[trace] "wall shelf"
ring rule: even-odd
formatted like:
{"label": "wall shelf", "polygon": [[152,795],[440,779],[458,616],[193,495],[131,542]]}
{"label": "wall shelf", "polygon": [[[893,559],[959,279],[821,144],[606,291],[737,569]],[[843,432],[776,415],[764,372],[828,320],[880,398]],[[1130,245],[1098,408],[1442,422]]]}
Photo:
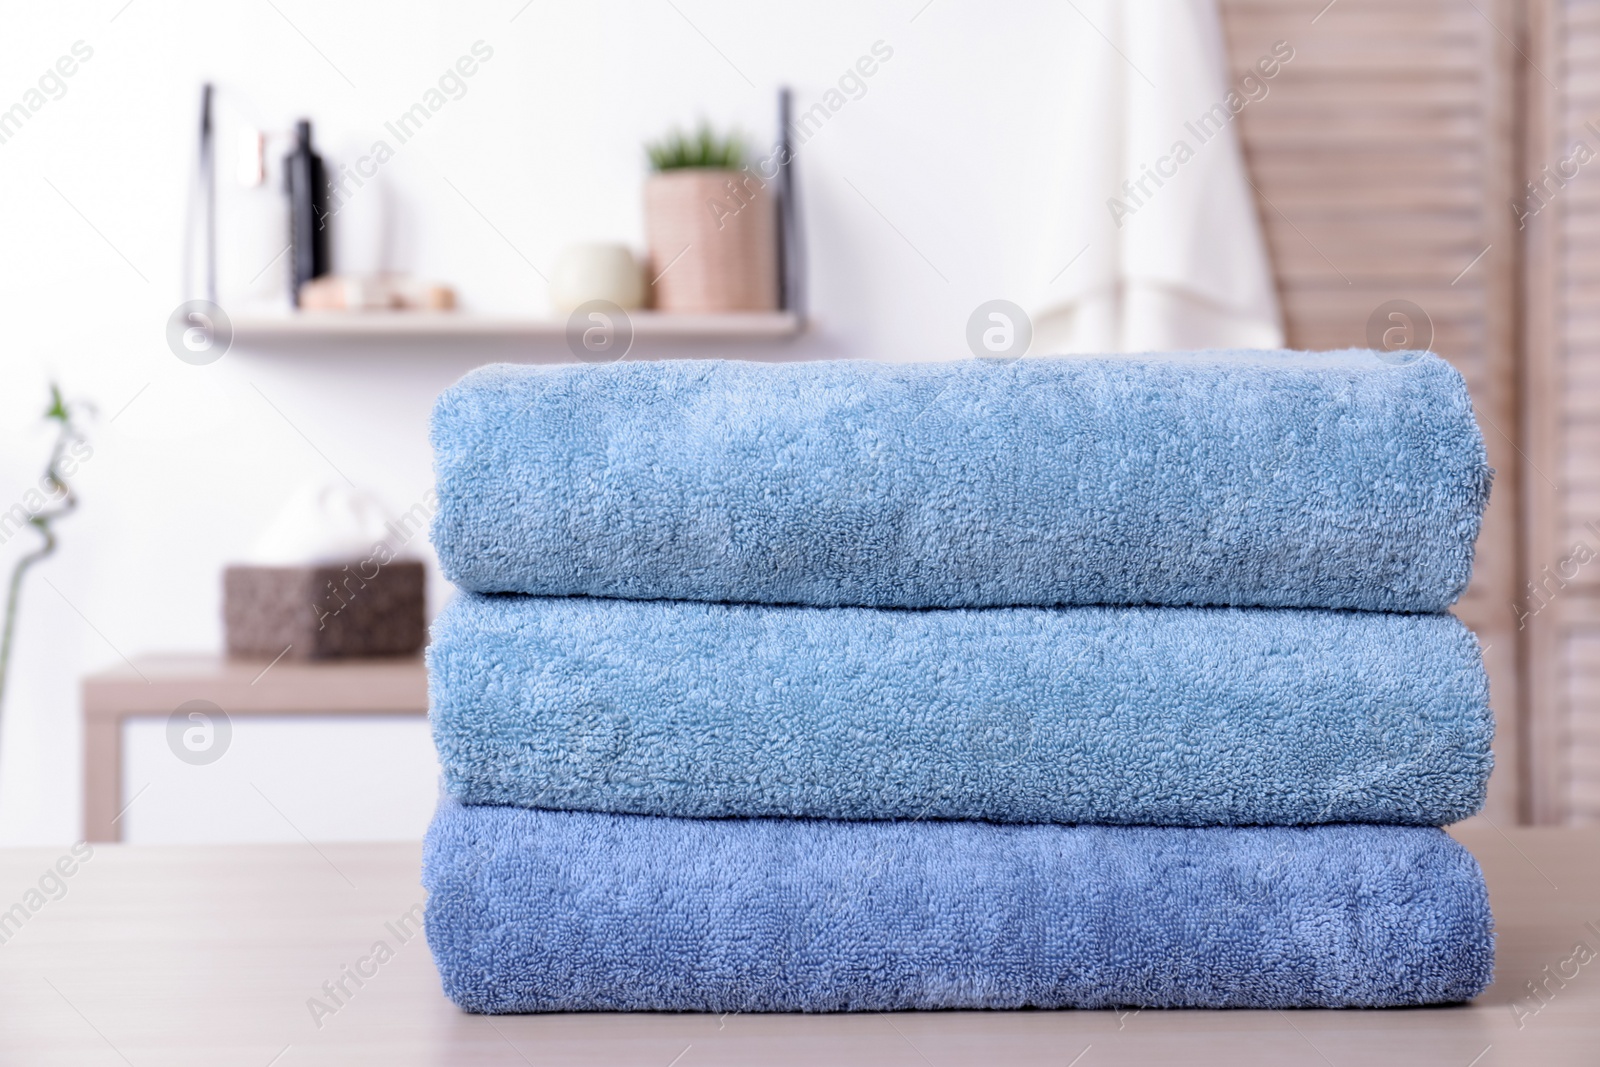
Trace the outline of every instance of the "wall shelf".
{"label": "wall shelf", "polygon": [[[232,323],[234,344],[286,344],[316,341],[429,339],[564,342],[567,320],[485,315],[455,312],[399,312],[309,312],[236,318]],[[789,312],[748,312],[709,314],[676,314],[648,311],[630,312],[635,342],[652,339],[691,341],[783,341],[799,336],[807,326],[799,316]]]}

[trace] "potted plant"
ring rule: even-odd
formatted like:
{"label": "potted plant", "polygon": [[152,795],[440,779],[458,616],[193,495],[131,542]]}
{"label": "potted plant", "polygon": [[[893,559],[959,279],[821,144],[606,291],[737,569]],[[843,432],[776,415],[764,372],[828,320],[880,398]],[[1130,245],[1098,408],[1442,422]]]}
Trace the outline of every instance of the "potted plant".
{"label": "potted plant", "polygon": [[693,136],[678,131],[646,147],[653,172],[645,187],[645,223],[655,305],[664,311],[695,313],[774,310],[778,307],[777,215],[774,191],[744,161],[744,146],[737,136],[720,137],[704,124]]}

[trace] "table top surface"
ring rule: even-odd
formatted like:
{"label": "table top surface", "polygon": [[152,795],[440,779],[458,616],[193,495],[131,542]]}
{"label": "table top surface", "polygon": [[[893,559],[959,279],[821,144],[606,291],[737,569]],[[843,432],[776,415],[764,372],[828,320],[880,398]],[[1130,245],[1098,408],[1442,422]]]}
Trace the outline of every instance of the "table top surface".
{"label": "table top surface", "polygon": [[421,656],[373,657],[302,661],[287,658],[258,660],[199,654],[139,657],[83,679],[83,712],[89,720],[130,715],[166,715],[188,700],[207,700],[231,714],[424,714],[428,707],[426,670]]}
{"label": "table top surface", "polygon": [[[1461,1066],[1600,1064],[1600,829],[1499,829],[1481,824],[1456,831],[1484,866],[1498,927],[1497,982],[1471,1005],[1429,1009],[1317,1011],[1074,1011],[875,1013],[852,1015],[622,1015],[470,1016],[443,997],[425,940],[401,920],[423,901],[417,844],[334,844],[154,847],[99,844],[85,860],[65,848],[0,850],[0,910],[20,901],[34,913],[17,928],[0,929],[0,1064],[297,1067],[314,1064],[485,1065],[626,1064],[653,1067],[772,1063],[932,1067],[979,1062],[1085,1067],[1107,1064],[1432,1064]],[[333,1012],[312,1010],[311,1001],[382,940],[394,953]],[[1530,994],[1529,982],[1543,982],[1543,998]]]}

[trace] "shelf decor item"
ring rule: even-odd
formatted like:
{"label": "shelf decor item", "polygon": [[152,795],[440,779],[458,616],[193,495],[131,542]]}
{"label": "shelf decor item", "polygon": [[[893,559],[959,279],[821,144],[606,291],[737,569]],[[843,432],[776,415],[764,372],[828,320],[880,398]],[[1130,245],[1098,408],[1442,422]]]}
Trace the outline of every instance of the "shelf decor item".
{"label": "shelf decor item", "polygon": [[769,182],[744,163],[744,145],[735,135],[720,137],[704,125],[693,135],[676,132],[647,147],[653,172],[645,187],[645,218],[649,251],[649,269],[657,309],[670,312],[768,311],[778,308],[778,261],[776,196]]}
{"label": "shelf decor item", "polygon": [[607,300],[626,310],[638,309],[643,305],[645,293],[641,269],[631,250],[622,244],[594,242],[574,245],[564,250],[557,261],[550,283],[551,302],[557,312],[567,314],[588,301]]}
{"label": "shelf decor item", "polygon": [[311,123],[303,118],[296,125],[294,149],[283,159],[284,189],[289,202],[289,246],[290,294],[294,307],[300,307],[302,285],[326,274],[330,271],[328,185],[324,159],[313,150]]}

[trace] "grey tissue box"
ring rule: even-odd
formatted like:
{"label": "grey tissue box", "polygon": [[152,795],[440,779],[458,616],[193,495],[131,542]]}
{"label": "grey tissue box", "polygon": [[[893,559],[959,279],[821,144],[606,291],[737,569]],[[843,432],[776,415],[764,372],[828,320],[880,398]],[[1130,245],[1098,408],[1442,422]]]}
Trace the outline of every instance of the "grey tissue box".
{"label": "grey tissue box", "polygon": [[232,656],[304,659],[416,654],[425,644],[426,632],[423,564],[415,561],[396,561],[380,566],[370,560],[343,565],[273,566],[236,565],[225,568],[223,606],[227,652]]}

